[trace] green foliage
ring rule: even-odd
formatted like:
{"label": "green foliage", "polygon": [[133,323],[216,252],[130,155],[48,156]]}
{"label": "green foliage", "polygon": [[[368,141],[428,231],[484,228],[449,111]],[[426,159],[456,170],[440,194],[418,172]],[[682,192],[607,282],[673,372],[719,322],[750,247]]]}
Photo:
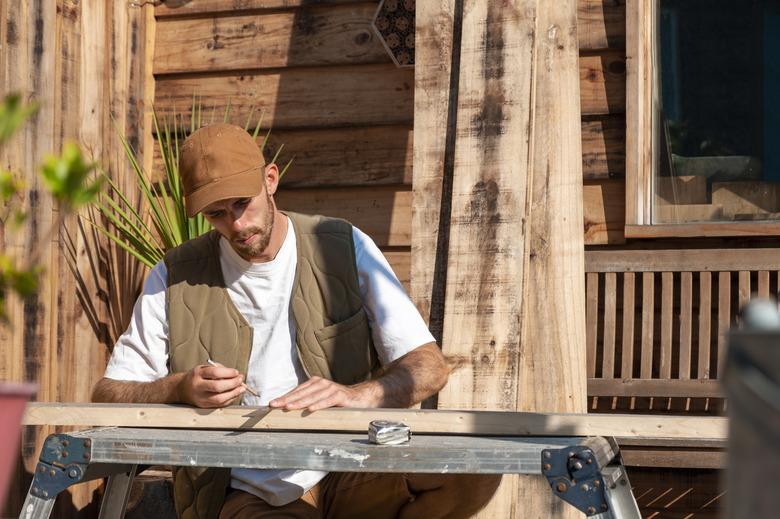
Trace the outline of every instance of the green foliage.
{"label": "green foliage", "polygon": [[[0,253],[0,319],[7,319],[5,307],[9,289],[23,297],[29,297],[37,291],[39,277],[44,270],[36,264],[40,254],[40,243],[46,243],[53,233],[57,231],[63,219],[76,208],[92,201],[101,187],[98,182],[88,183],[88,177],[92,176],[95,166],[84,161],[81,151],[75,144],[66,144],[60,156],[50,155],[46,158],[40,172],[43,184],[58,204],[58,221],[50,228],[44,230],[44,239],[34,246],[28,257],[23,260],[4,253]],[[8,171],[0,170],[0,220],[6,233],[18,229],[26,219],[26,214],[22,206],[22,196],[25,186],[18,176]],[[0,147],[6,144],[29,117],[37,111],[37,104],[24,104],[18,94],[9,94],[0,103]]]}
{"label": "green foliage", "polygon": [[3,146],[23,123],[37,111],[38,105],[34,103],[26,105],[22,103],[21,96],[17,94],[8,94],[0,105],[0,146]]}
{"label": "green foliage", "polygon": [[71,209],[75,209],[93,200],[100,190],[102,183],[100,179],[90,183],[89,180],[95,168],[95,164],[85,162],[78,146],[73,143],[66,143],[61,156],[48,155],[45,160],[41,171],[44,184],[55,199],[62,205]]}
{"label": "green foliage", "polygon": [[[162,123],[155,110],[152,118],[165,176],[158,182],[141,166],[136,153],[125,136],[117,129],[127,159],[133,171],[138,191],[142,194],[140,203],[136,204],[131,201],[135,197],[129,196],[109,175],[102,173],[108,189],[102,192],[94,204],[98,214],[88,215],[88,220],[97,230],[139,261],[150,268],[163,259],[165,252],[186,241],[207,232],[211,227],[201,213],[190,219],[186,215],[183,190],[178,169],[180,145],[186,133],[191,133],[202,126],[203,121],[201,104],[193,101],[187,126],[183,114],[173,113],[171,121],[167,117]],[[262,122],[262,116],[251,132],[252,138],[257,138]],[[230,102],[223,116],[223,122],[228,122],[230,115]],[[253,113],[250,113],[244,127],[248,132]],[[270,130],[261,143],[261,152],[268,141]],[[271,162],[277,161],[281,146]],[[291,161],[280,171],[283,175]]]}

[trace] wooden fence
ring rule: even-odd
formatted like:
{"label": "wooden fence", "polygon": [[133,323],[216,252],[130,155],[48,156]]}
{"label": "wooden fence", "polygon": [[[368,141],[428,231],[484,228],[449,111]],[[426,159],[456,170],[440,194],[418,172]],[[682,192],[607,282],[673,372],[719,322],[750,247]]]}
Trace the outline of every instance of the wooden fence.
{"label": "wooden fence", "polygon": [[[120,186],[131,187],[116,130],[122,131],[137,150],[142,142],[146,67],[145,10],[129,7],[127,2],[22,0],[0,3],[0,95],[18,91],[25,100],[39,103],[39,111],[0,153],[0,166],[20,176],[27,187],[23,199],[29,217],[19,232],[0,224],[0,238],[3,250],[22,260],[36,245],[43,251],[40,258],[44,271],[37,296],[24,302],[11,298],[8,305],[9,323],[0,325],[0,380],[37,382],[37,400],[84,402],[90,399],[92,385],[103,375],[112,331],[109,303],[133,302],[134,288],[117,292],[118,286],[109,282],[107,262],[119,261],[121,277],[131,288],[134,271],[108,250],[96,251],[92,233],[74,218],[66,220],[63,231],[46,236],[47,227],[57,220],[57,208],[43,189],[37,171],[46,153],[59,152],[67,140],[77,141],[87,156],[112,173]],[[43,440],[53,429],[44,427],[26,427],[22,438],[22,456],[3,516],[17,516],[28,487]],[[90,504],[97,485],[93,483],[75,488],[57,504],[57,517],[76,517],[81,509]],[[74,268],[82,273],[74,277]]]}

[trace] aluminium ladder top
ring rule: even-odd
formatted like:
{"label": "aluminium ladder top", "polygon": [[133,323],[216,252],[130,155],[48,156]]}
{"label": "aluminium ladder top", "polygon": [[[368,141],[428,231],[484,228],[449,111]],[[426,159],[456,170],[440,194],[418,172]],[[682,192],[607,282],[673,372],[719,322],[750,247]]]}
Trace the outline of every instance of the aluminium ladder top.
{"label": "aluminium ladder top", "polygon": [[404,445],[377,445],[369,443],[365,435],[319,432],[302,432],[168,429],[109,427],[70,433],[51,434],[45,441],[31,486],[20,514],[20,519],[44,519],[49,517],[57,495],[71,485],[109,476],[99,518],[122,518],[132,482],[139,466],[156,465],[261,468],[296,468],[328,471],[513,474],[533,474],[546,476],[553,493],[591,517],[602,519],[639,519],[640,515],[614,439],[601,437],[565,437],[417,435]]}

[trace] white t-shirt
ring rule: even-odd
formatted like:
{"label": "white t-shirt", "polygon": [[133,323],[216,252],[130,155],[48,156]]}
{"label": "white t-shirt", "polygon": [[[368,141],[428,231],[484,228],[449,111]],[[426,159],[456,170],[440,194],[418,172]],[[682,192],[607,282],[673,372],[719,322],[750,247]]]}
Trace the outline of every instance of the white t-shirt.
{"label": "white t-shirt", "polygon": [[[294,322],[290,304],[297,258],[295,233],[292,225],[288,225],[288,231],[282,246],[274,260],[264,263],[250,263],[237,254],[224,239],[220,239],[220,262],[227,289],[234,304],[254,330],[246,383],[259,392],[259,398],[245,392],[242,405],[265,406],[271,400],[288,392],[306,379],[297,354]],[[353,227],[353,233],[360,292],[371,330],[373,341],[381,363],[390,363],[417,347],[434,340],[421,317],[398,281],[387,261],[372,240],[364,233]],[[167,376],[168,340],[165,293],[167,282],[167,270],[162,261],[153,268],[135,305],[129,327],[116,343],[104,377],[117,380],[151,381]],[[277,507],[298,499],[325,476],[326,472],[306,470],[262,470],[234,468],[231,473],[231,487],[252,493]]]}

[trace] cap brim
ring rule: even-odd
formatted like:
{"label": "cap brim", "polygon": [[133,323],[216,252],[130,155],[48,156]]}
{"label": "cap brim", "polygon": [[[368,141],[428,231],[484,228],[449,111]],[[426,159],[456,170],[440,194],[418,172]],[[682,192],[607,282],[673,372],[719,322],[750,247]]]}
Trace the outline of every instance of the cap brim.
{"label": "cap brim", "polygon": [[263,167],[259,167],[212,182],[198,189],[185,198],[185,206],[188,217],[192,217],[212,203],[222,200],[232,198],[254,197],[261,193],[263,184],[261,171]]}

